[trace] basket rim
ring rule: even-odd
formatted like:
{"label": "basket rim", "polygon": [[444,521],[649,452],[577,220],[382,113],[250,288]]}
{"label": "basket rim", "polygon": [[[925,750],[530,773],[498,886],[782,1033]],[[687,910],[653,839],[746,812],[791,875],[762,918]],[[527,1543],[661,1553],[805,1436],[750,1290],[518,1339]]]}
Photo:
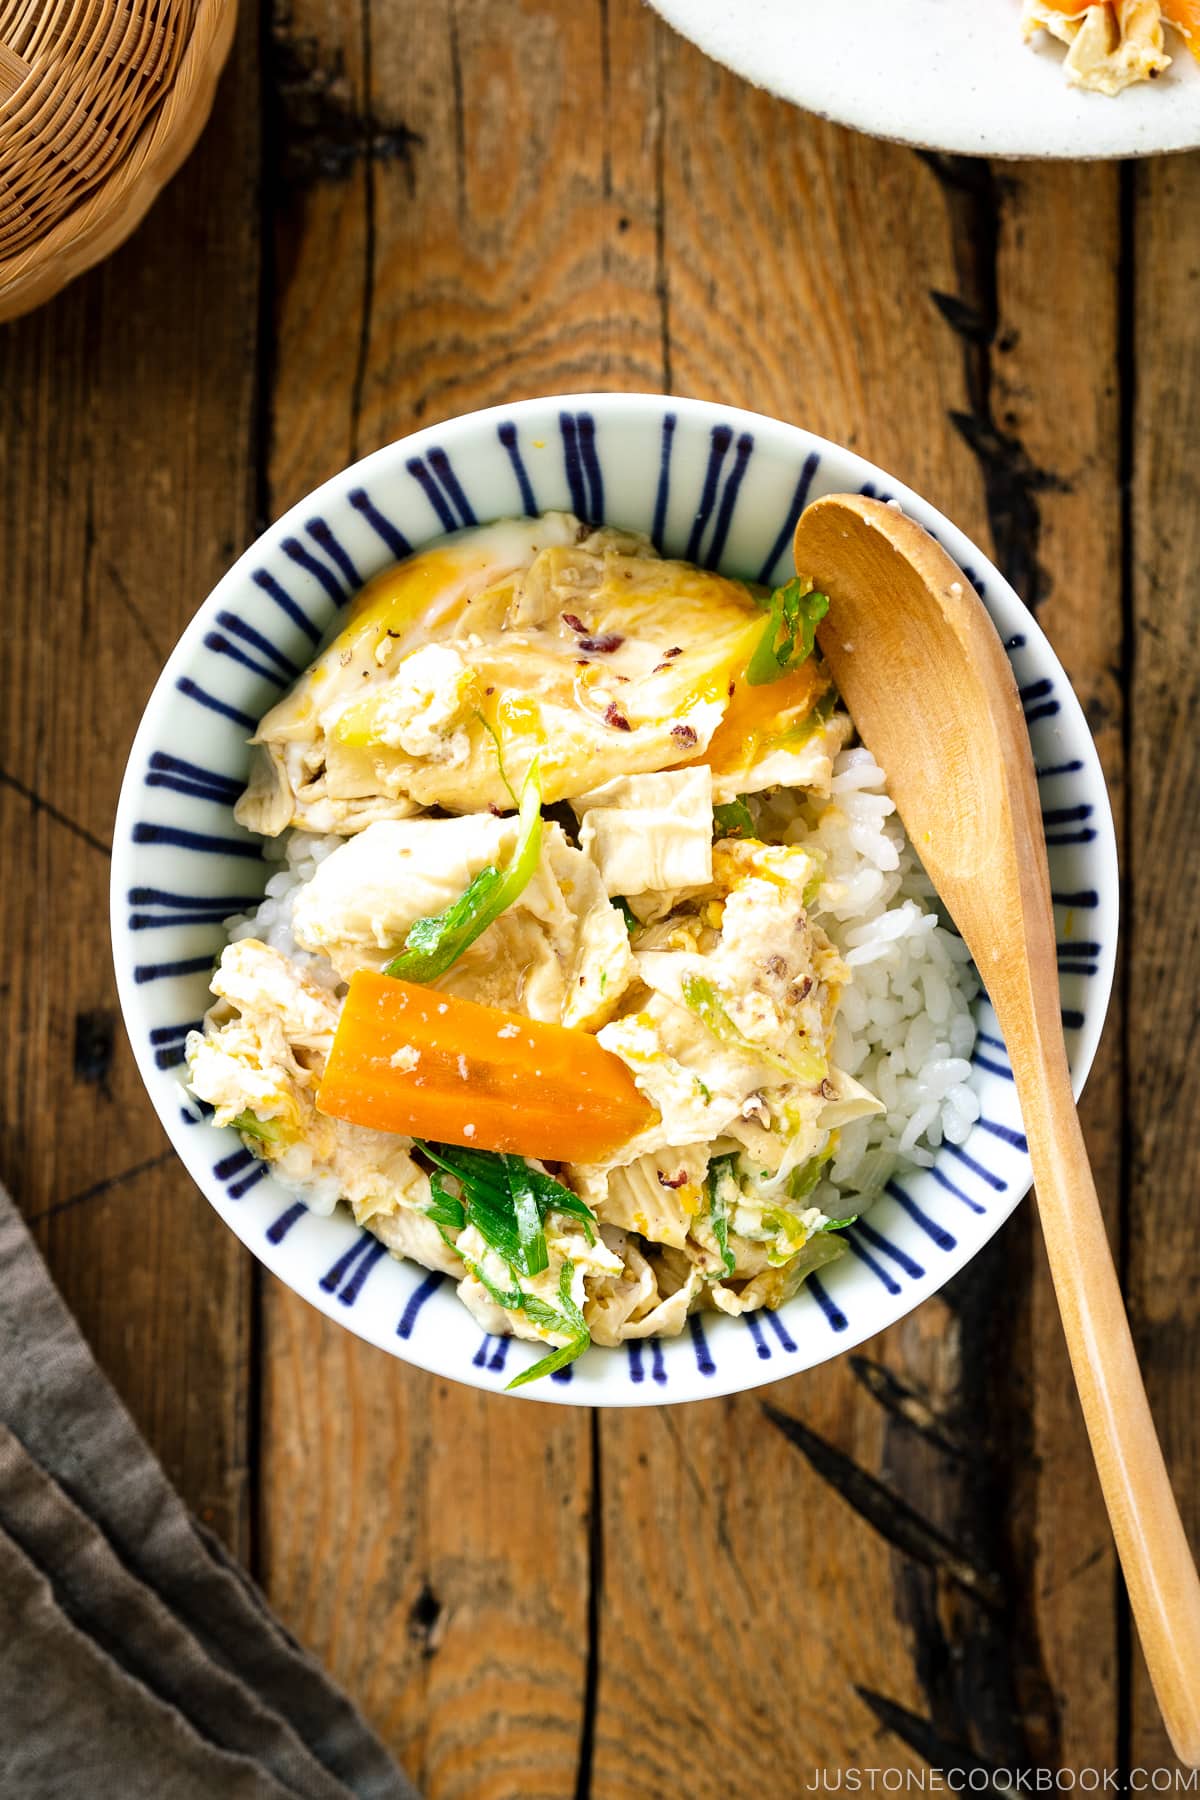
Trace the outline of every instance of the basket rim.
{"label": "basket rim", "polygon": [[32,309],[117,248],[134,230],[193,147],[210,114],[218,80],[232,45],[237,18],[237,0],[197,0],[189,35],[167,90],[116,166],[31,245],[0,259],[0,323]]}

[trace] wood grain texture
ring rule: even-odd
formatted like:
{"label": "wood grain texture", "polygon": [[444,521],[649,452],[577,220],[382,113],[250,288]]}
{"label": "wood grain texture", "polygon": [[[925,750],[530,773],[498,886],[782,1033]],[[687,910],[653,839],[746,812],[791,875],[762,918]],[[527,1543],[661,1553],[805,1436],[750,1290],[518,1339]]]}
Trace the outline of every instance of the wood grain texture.
{"label": "wood grain texture", "polygon": [[[771,1569],[766,1626],[704,1659],[706,1696],[724,1722],[738,1703],[720,1699],[730,1663],[759,1672],[792,1618],[860,1648],[837,1576],[859,1573],[871,1629],[857,1695],[833,1656],[818,1659],[815,1674],[841,1740],[779,1716],[767,1738],[794,1780],[817,1762],[852,1762],[864,1720],[885,1728],[886,1750],[1005,1763],[1054,1762],[1066,1753],[1062,1712],[1077,1707],[1072,1746],[1099,1743],[1083,1662],[1101,1646],[1111,1673],[1116,1620],[1097,1583],[1095,1636],[1064,1649],[1076,1620],[1068,1596],[1054,1606],[1055,1565],[1040,1553],[1043,1529],[1064,1538],[1081,1519],[1073,1491],[1036,1478],[1026,1408],[1044,1383],[1064,1396],[1066,1376],[1056,1318],[1035,1320],[1033,1225],[1027,1213],[950,1290],[951,1306],[918,1316],[850,1364],[817,1371],[780,1392],[825,1442],[808,1446],[831,1482],[870,1518],[873,1477],[918,1515],[898,1530],[893,1593],[884,1605],[878,1571],[861,1566],[872,1541],[848,1526],[831,1552],[823,1529],[820,1554],[798,1547],[794,1571]],[[710,128],[696,141],[668,124],[667,143],[681,146],[665,177],[668,289],[674,385],[797,418],[899,469],[1004,558],[1028,539],[1028,515],[1005,507],[1000,456],[1020,447],[994,443],[994,359],[1006,329],[1035,328],[1026,295],[999,262],[1005,229],[1024,239],[1028,224],[976,165],[931,164],[797,117],[678,46],[667,78]],[[972,1545],[966,1565],[1005,1597],[999,1612],[947,1574],[945,1542]],[[1054,270],[1077,246],[1055,244],[1055,214],[1046,211],[1030,254]],[[603,1422],[605,1497],[613,1493],[614,1438],[641,1431],[641,1420]],[[601,1646],[601,1697],[610,1660],[633,1635],[634,1601]],[[750,1508],[779,1493],[779,1475],[744,1474]],[[1088,413],[1104,413],[1097,392],[1109,378],[1099,359],[1084,383]],[[673,1715],[657,1734],[687,1756],[687,1722]],[[715,1415],[709,1454],[693,1453],[697,1467],[726,1469]],[[693,1747],[687,1771],[701,1793],[720,1789]],[[1077,1422],[1071,1489],[1092,1480]],[[1115,188],[1110,218],[1098,193],[1085,218],[1115,236]],[[1042,1594],[1057,1657],[1052,1674],[1034,1596]],[[1090,447],[1091,504],[1100,501],[1105,462]],[[818,1483],[811,1484],[808,1509],[827,1524]],[[1119,590],[1114,589],[1106,628],[1120,634]],[[1080,594],[1074,605],[1080,621],[1095,598]],[[628,1495],[608,1504],[612,1530]],[[604,1771],[621,1792],[617,1762]]]}
{"label": "wood grain texture", "polygon": [[[1198,683],[1188,584],[1198,560],[1193,424],[1200,400],[1200,164],[1179,158],[1125,178],[1107,167],[1016,167],[920,157],[802,117],[708,63],[634,0],[290,0],[269,11],[262,157],[252,8],[210,132],[136,238],[106,268],[0,337],[4,715],[0,720],[0,823],[24,853],[6,890],[8,1035],[0,1062],[0,1160],[101,1356],[187,1496],[248,1554],[252,1264],[177,1169],[140,1089],[116,1016],[106,941],[107,846],[121,765],[142,702],[185,618],[250,535],[357,453],[468,407],[560,389],[665,388],[758,408],[840,438],[903,476],[989,547],[1039,613],[1084,700],[1121,818],[1130,745],[1127,1065],[1115,1013],[1083,1108],[1089,1146],[1113,1231],[1124,1221],[1130,1289],[1155,1407],[1195,1540],[1200,1528],[1194,1389],[1200,1339],[1192,1210],[1195,837],[1187,783]],[[265,1278],[258,1520],[262,1571],[284,1617],[341,1677],[430,1796],[549,1797],[790,1792],[820,1768],[1160,1764],[1168,1753],[1135,1651],[1128,1695],[1108,1538],[1031,1209],[1023,1207],[979,1258],[922,1310],[849,1358],[764,1393],[670,1412],[603,1417],[523,1407],[449,1388],[369,1350]],[[258,257],[269,270],[266,330],[257,337]],[[1133,474],[1132,544],[1123,541],[1122,475]],[[1123,711],[1131,622],[1138,636],[1131,712]]]}
{"label": "wood grain texture", "polygon": [[[564,386],[667,386],[797,418],[900,470],[1045,596],[1119,777],[1120,701],[1112,670],[1121,628],[1119,587],[1098,607],[1094,592],[1116,547],[1116,179],[1090,170],[1057,193],[1041,171],[995,181],[982,166],[929,162],[803,118],[718,70],[634,7],[481,10],[462,4],[420,31],[371,27],[367,91],[363,33],[329,7],[293,13],[291,29],[323,42],[363,94],[363,193],[343,182],[341,215],[361,217],[362,253],[331,272],[314,218],[335,198],[308,195],[279,221],[279,319],[313,322],[276,373],[272,505],[277,511],[335,465],[341,441],[364,450],[421,422],[471,405]],[[597,1431],[604,1544],[591,1573],[600,1590],[581,1791],[652,1793],[667,1770],[683,1769],[696,1795],[727,1791],[729,1761],[706,1753],[715,1738],[755,1785],[778,1774],[781,1742],[788,1778],[866,1756],[1050,1763],[1114,1746],[1115,1628],[1106,1537],[1030,1215],[1022,1214],[947,1295],[855,1358],[772,1392],[770,1403],[802,1424],[785,1437],[754,1397],[668,1414],[603,1418]],[[1068,390],[1083,419],[1063,476],[1036,433],[1063,442],[1036,396],[1063,373],[1047,334],[1046,300],[1065,283],[1107,298],[1088,344],[1071,350]],[[411,1725],[396,1717],[384,1725],[434,1793],[473,1791]],[[268,1397],[277,1379],[294,1302],[272,1292]],[[800,1723],[782,1655],[803,1620],[806,1705]],[[290,1606],[278,1528],[267,1523],[273,1593]],[[267,1469],[294,1427],[268,1405]],[[822,1519],[819,1543],[788,1544],[791,1516]],[[653,1755],[629,1723],[638,1703],[655,1718]],[[481,1758],[506,1733],[459,1723]],[[1113,1173],[1119,1131],[1101,1134],[1101,1161]],[[549,1769],[533,1733],[524,1769]],[[335,1635],[331,1617],[309,1636],[322,1649]],[[355,1381],[376,1380],[369,1352]],[[1080,581],[1078,533],[1089,545]]]}
{"label": "wood grain texture", "polygon": [[[677,1769],[689,1793],[726,1793],[732,1769],[743,1791],[793,1791],[819,1766],[919,1762],[918,1735],[969,1745],[967,1712],[939,1705],[935,1722],[922,1673],[929,1627],[912,1619],[895,1587],[917,1551],[927,1592],[945,1605],[947,1560],[969,1563],[953,1540],[959,1521],[930,1519],[927,1496],[885,1464],[894,1419],[844,1361],[772,1389],[767,1403],[800,1423],[790,1437],[770,1423],[757,1394],[671,1414],[606,1416],[601,1425],[606,1559],[600,1633],[595,1792],[654,1795]],[[945,414],[965,401],[959,358],[945,355],[945,325],[927,290],[954,285],[953,242],[933,174],[916,159],[818,123],[756,93],[666,33],[661,46],[664,128],[662,191],[668,382],[675,389],[779,414],[846,441],[911,478],[961,519],[980,514],[979,473]],[[894,1377],[919,1384],[948,1359],[927,1335],[952,1323],[944,1309],[924,1315],[912,1367],[896,1362]],[[650,1691],[656,1725],[651,1738],[628,1731],[630,1695]],[[867,271],[884,265],[909,271],[912,289],[874,282]],[[615,1574],[609,1573],[613,1543],[622,1546]],[[961,1611],[977,1627],[973,1599]],[[889,1727],[904,1722],[910,1742]]]}
{"label": "wood grain texture", "polygon": [[[1035,530],[1019,558],[1038,598],[1038,613],[1083,705],[1104,768],[1121,848],[1124,818],[1124,629],[1121,577],[1123,538],[1119,499],[1121,424],[1118,267],[1121,255],[1119,173],[1109,165],[1029,165],[1002,168],[990,409],[1017,490],[1008,515],[1032,505]],[[1037,1465],[1022,1478],[1025,1504],[1018,1528],[1038,1554],[1031,1592],[1061,1766],[1115,1765],[1121,1742],[1115,1705],[1118,1658],[1112,1541],[1068,1368],[1058,1309],[1030,1208],[1004,1234],[1023,1237],[1029,1270],[1026,1296],[1029,1424],[1026,1453]],[[1111,1240],[1120,1248],[1124,1070],[1122,1019],[1124,992],[1119,970],[1105,1032],[1079,1113]],[[1088,309],[1089,331],[1064,334],[1056,327],[1063,307]],[[1084,922],[1072,917],[1066,929],[1082,937]]]}
{"label": "wood grain texture", "polygon": [[572,1791],[578,1750],[587,1606],[587,1423],[576,1410],[524,1409],[408,1369],[359,1341],[271,1282],[267,1295],[263,1449],[264,1580],[285,1621],[342,1681],[426,1794],[554,1798]]}
{"label": "wood grain texture", "polygon": [[[1132,690],[1129,838],[1132,850],[1125,947],[1130,963],[1130,1085],[1129,1275],[1131,1299],[1150,1391],[1193,1545],[1200,1548],[1200,1421],[1196,1401],[1200,1364],[1200,1221],[1190,1195],[1200,1157],[1200,1085],[1195,1054],[1200,828],[1195,817],[1196,725],[1200,702],[1194,586],[1200,559],[1200,492],[1195,449],[1195,423],[1200,405],[1200,245],[1194,229],[1200,203],[1200,158],[1194,155],[1147,165],[1136,176],[1136,342],[1139,348],[1133,438],[1132,599],[1137,641]],[[1134,1657],[1130,1752],[1133,1763],[1149,1767],[1173,1763],[1139,1655]]]}
{"label": "wood grain texture", "polygon": [[[616,189],[634,147],[597,131],[611,74],[601,8],[458,5],[435,17],[418,4],[371,10],[295,5],[273,53],[289,82],[307,58],[338,71],[339,134],[355,151],[347,168],[280,190],[270,504],[276,513],[344,461],[428,420],[524,392],[607,383],[657,386],[656,363],[643,372],[628,347],[630,308],[647,321],[634,340],[658,347],[650,232],[622,226]],[[523,1408],[441,1384],[360,1346],[270,1282],[264,1306],[263,1535],[268,1591],[288,1622],[332,1665],[429,1795],[559,1796],[573,1791],[584,1723],[587,1671],[592,1428],[583,1413]],[[357,1546],[334,1566],[311,1567],[302,1545],[330,1541]],[[318,1487],[297,1479],[317,1442],[330,1444]],[[289,166],[315,167],[293,144]],[[333,229],[345,266],[329,263]],[[631,7],[629,16],[643,37],[651,28]],[[631,83],[639,62],[623,41]]]}
{"label": "wood grain texture", "polygon": [[1034,1175],[1038,1215],[1076,1385],[1142,1649],[1169,1738],[1187,1767],[1200,1767],[1200,1584],[1155,1430],[1075,1103],[1060,1010],[1059,956],[1039,788],[1020,692],[1003,646],[982,602],[942,547],[901,511],[864,495],[828,495],[809,505],[795,529],[795,562],[831,600],[817,638],[859,734],[888,776],[888,790],[934,885],[978,966],[1007,1049]]}
{"label": "wood grain texture", "polygon": [[248,1553],[247,1366],[251,1273],[244,1256],[176,1163],[144,1093],[119,1021],[107,929],[110,827],[127,751],[147,695],[180,629],[250,534],[257,258],[252,186],[257,144],[254,28],[246,19],[210,132],[187,169],[120,253],[36,314],[0,329],[4,705],[0,726],[0,831],[20,851],[5,868],[6,1030],[0,1082],[0,1169],[35,1227],[54,1273],[97,1353],[188,1500],[241,1553]]}
{"label": "wood grain texture", "polygon": [[[392,129],[390,112],[376,123],[365,12],[360,0],[313,0],[280,14],[267,41],[267,75],[273,127],[264,148],[265,228],[272,258],[269,339],[272,357],[264,384],[268,394],[268,440],[264,490],[274,517],[366,448],[358,442],[358,413],[371,285],[368,224],[381,134]],[[408,144],[408,127],[397,123],[393,142]]]}
{"label": "wood grain texture", "polygon": [[462,0],[436,14],[417,0],[364,13],[357,0],[308,0],[292,7],[275,40],[274,62],[285,134],[276,190],[277,318],[270,484],[273,511],[280,510],[346,461],[425,423],[490,402],[593,385],[657,389],[661,384],[661,316],[656,284],[654,25],[632,2],[554,7]]}

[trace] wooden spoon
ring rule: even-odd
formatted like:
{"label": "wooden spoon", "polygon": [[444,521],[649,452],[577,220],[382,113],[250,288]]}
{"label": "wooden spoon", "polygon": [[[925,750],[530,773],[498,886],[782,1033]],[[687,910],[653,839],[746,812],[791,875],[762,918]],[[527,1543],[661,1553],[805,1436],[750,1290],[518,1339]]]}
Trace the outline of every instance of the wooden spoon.
{"label": "wooden spoon", "polygon": [[907,831],[976,962],[1005,1037],[1030,1150],[1044,1238],[1080,1400],[1153,1686],[1176,1754],[1188,1766],[1200,1765],[1200,1585],[1155,1433],[1075,1108],[1062,1032],[1055,938],[1045,842],[1034,768],[1017,688],[1001,640],[969,581],[926,532],[896,508],[863,497],[833,495],[813,503],[798,521],[794,543],[797,569],[831,598],[818,640],[863,741],[879,761]]}

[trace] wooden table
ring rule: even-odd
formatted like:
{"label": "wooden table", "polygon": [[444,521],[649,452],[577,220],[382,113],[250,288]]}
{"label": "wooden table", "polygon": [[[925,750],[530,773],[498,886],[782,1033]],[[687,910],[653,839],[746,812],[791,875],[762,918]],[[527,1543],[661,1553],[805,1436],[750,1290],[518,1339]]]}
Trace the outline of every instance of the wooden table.
{"label": "wooden table", "polygon": [[120,773],[144,701],[176,636],[214,582],[263,524],[350,460],[424,422],[518,396],[595,387],[663,389],[768,411],[844,441],[903,476],[990,548],[1047,628],[1083,699],[1110,781],[1125,857],[1125,958],[1085,1116],[1159,1423],[1194,1543],[1200,1541],[1200,1060],[1195,1053],[1200,659],[1193,622],[1200,555],[1200,156],[1129,166],[1004,166],[918,155],[805,118],[710,64],[631,0],[289,0],[261,23],[244,0],[239,41],[208,133],[131,244],[51,305],[0,333],[4,1018],[0,1163],[86,1332],[181,1490],[247,1562],[290,1627],[329,1665],[431,1797],[788,1797],[846,1768],[1171,1766],[1116,1576],[1030,1207],[941,1296],[862,1351],[761,1394],[627,1415],[524,1407],[438,1381],[364,1346],[266,1277],[188,1182],[150,1112],[118,1019],[106,927],[109,846]]}

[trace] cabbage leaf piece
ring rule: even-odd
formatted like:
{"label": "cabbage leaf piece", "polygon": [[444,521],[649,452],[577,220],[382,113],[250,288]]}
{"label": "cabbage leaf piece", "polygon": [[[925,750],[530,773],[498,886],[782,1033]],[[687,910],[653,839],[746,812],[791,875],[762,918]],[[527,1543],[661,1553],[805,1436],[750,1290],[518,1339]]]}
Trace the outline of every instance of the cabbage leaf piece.
{"label": "cabbage leaf piece", "polygon": [[743,1053],[751,1056],[802,1086],[817,1084],[827,1075],[828,1065],[824,1054],[810,1045],[804,1045],[797,1057],[789,1059],[750,1039],[739,1029],[713,982],[700,974],[690,973],[683,977],[680,990],[685,1005],[718,1040]]}
{"label": "cabbage leaf piece", "polygon": [[480,870],[457,900],[439,914],[414,920],[407,933],[403,950],[385,966],[387,976],[428,984],[443,975],[463,953],[524,891],[539,864],[542,840],[541,793],[536,764],[532,766],[522,789],[517,842],[504,869],[490,863]]}

